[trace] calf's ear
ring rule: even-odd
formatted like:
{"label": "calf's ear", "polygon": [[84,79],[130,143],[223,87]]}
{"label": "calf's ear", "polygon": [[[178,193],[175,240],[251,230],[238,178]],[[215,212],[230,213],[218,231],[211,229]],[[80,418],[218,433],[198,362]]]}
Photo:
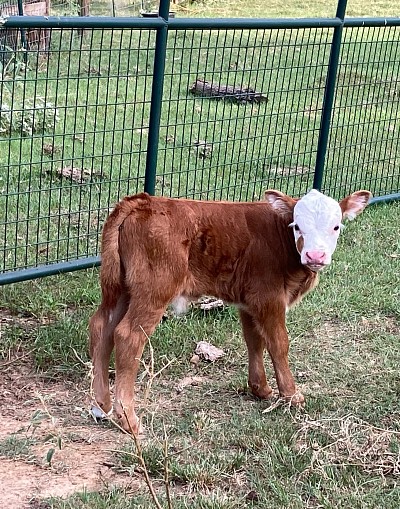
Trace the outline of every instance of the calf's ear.
{"label": "calf's ear", "polygon": [[284,215],[292,212],[297,200],[290,197],[279,191],[273,190],[267,190],[264,194],[264,198],[272,207],[275,211]]}
{"label": "calf's ear", "polygon": [[342,211],[343,219],[347,219],[352,220],[364,210],[373,194],[368,191],[362,190],[353,193],[342,200],[339,203]]}

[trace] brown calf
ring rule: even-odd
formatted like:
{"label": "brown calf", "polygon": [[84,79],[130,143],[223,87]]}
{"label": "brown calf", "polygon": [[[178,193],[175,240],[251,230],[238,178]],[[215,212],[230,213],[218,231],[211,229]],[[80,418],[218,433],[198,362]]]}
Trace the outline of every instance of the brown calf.
{"label": "brown calf", "polygon": [[101,279],[102,303],[90,321],[90,351],[94,367],[94,393],[98,415],[109,414],[112,409],[108,377],[109,359],[114,346],[116,355],[115,412],[124,430],[138,432],[138,420],[134,411],[134,384],[146,339],[151,335],[169,303],[175,300],[192,299],[205,294],[215,296],[238,306],[249,359],[248,378],[252,394],[266,399],[273,393],[265,374],[263,352],[267,349],[273,364],[280,396],[298,405],[305,399],[297,390],[288,363],[288,338],[285,322],[286,310],[317,284],[319,270],[330,263],[331,256],[335,248],[342,218],[353,218],[363,210],[371,195],[368,191],[358,191],[338,203],[314,190],[300,200],[293,199],[277,191],[266,191],[266,201],[250,203],[209,202],[171,199],[140,194],[123,199],[108,217],[103,230]]}

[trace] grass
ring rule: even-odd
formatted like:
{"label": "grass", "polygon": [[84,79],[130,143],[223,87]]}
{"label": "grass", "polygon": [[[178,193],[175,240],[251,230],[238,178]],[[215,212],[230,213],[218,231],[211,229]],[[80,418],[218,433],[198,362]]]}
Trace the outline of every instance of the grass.
{"label": "grass", "polygon": [[[153,382],[149,401],[141,410],[147,431],[143,445],[143,455],[151,479],[163,507],[168,507],[163,480],[166,445],[172,508],[216,508],[257,507],[286,508],[318,507],[329,508],[397,508],[400,500],[398,458],[400,444],[399,381],[398,365],[400,358],[398,340],[400,316],[398,304],[400,283],[397,265],[400,247],[397,233],[400,216],[400,205],[393,203],[369,208],[343,232],[332,266],[322,275],[319,287],[289,314],[288,323],[291,339],[291,365],[298,383],[307,398],[305,410],[297,410],[252,399],[246,391],[247,363],[236,310],[229,308],[207,312],[193,309],[184,318],[164,320],[152,337],[156,371],[173,361]],[[37,369],[48,379],[77,381],[86,375],[87,369],[77,358],[87,361],[87,322],[99,299],[97,270],[5,286],[0,295],[0,308],[8,308],[15,314],[15,324],[2,330],[2,356],[7,359],[13,344],[21,345],[16,333],[17,328],[24,339],[23,349],[33,351]],[[132,492],[109,487],[100,492],[80,493],[64,500],[51,498],[47,502],[51,508],[153,507],[145,486]],[[190,362],[196,341],[207,340],[224,349],[227,354],[214,364],[201,363],[195,368]],[[133,442],[114,452],[115,461],[121,471],[135,478],[141,474]],[[187,385],[182,392],[175,389],[186,376],[198,376],[197,385]],[[10,448],[11,454],[28,454],[22,439]],[[140,395],[145,391],[147,377],[142,375],[139,379]],[[148,363],[150,354],[147,350],[143,359]]]}
{"label": "grass", "polygon": [[[319,0],[306,4],[298,0],[294,0],[288,3],[284,3],[280,0],[272,0],[267,3],[257,0],[253,1],[250,6],[245,0],[231,0],[223,1],[219,0],[191,1],[187,1],[171,2],[171,10],[176,11],[178,16],[207,17],[327,17],[335,16],[337,4],[334,0],[327,1]],[[347,0],[347,16],[352,17],[362,17],[366,16],[377,17],[383,17],[398,16],[396,5],[392,0],[380,0],[376,2],[366,2],[362,0]],[[142,2],[135,0],[129,2],[122,0],[116,0],[114,4],[116,16],[129,15],[138,15],[142,6]],[[112,9],[112,2],[97,1],[92,3],[91,12],[106,15],[111,15]],[[157,10],[157,2],[145,1],[146,11]]]}
{"label": "grass", "polygon": [[[305,410],[255,400],[247,394],[247,362],[237,313],[232,307],[206,313],[194,308],[184,318],[164,320],[152,337],[156,371],[173,361],[153,382],[149,400],[141,409],[147,433],[142,452],[151,480],[164,508],[168,506],[164,476],[167,451],[172,507],[200,509],[263,508],[399,508],[400,500],[398,455],[400,444],[399,382],[399,238],[400,204],[373,206],[343,231],[333,265],[322,275],[320,286],[288,315],[293,373],[307,400]],[[138,32],[95,32],[82,39],[72,32],[54,33],[51,63],[31,59],[27,69],[11,64],[1,88],[2,102],[11,95],[22,112],[26,98],[42,96],[56,106],[59,116],[54,132],[31,137],[0,138],[0,154],[9,171],[0,176],[4,267],[23,266],[97,252],[98,232],[110,204],[125,192],[134,192],[143,185],[154,36]],[[294,194],[311,187],[329,46],[328,31],[282,31],[252,34],[239,30],[232,32],[170,33],[161,128],[157,192],[162,194],[241,199],[256,198],[264,187],[277,187]],[[351,31],[346,34],[325,184],[335,197],[360,186],[382,193],[398,190],[398,74],[399,48],[397,34],[391,31]],[[78,382],[87,392],[87,322],[100,300],[97,269],[6,286],[0,288],[1,358],[9,370],[14,358],[28,354],[36,371],[50,381]],[[134,490],[109,486],[98,492],[81,492],[67,498],[42,501],[43,508],[146,508],[154,505],[145,484]],[[186,91],[198,75],[225,83],[248,84],[268,94],[269,102],[258,106],[207,101],[189,96]],[[252,3],[251,16],[331,16],[336,6],[316,1],[305,10],[302,2]],[[179,11],[196,16],[249,15],[248,2],[214,2],[179,6]],[[143,477],[134,442],[113,453],[119,470],[132,477]],[[190,362],[196,342],[206,340],[224,349],[227,354],[214,364],[201,363],[196,367]],[[29,459],[32,443],[24,436],[12,436],[0,441],[0,456]],[[348,15],[396,15],[394,2],[349,2]],[[93,176],[82,184],[56,176],[57,169],[70,166],[89,169]],[[192,146],[197,139],[212,143],[211,159],[200,159]],[[178,381],[196,375],[197,383],[177,391]],[[149,380],[142,373],[138,384],[142,395]],[[57,148],[50,154],[43,151],[46,142]]]}
{"label": "grass", "polygon": [[5,439],[0,441],[0,456],[16,459],[24,458],[28,462],[33,460],[30,453],[31,446],[35,444],[36,440],[33,438],[28,436],[23,438],[14,434]]}

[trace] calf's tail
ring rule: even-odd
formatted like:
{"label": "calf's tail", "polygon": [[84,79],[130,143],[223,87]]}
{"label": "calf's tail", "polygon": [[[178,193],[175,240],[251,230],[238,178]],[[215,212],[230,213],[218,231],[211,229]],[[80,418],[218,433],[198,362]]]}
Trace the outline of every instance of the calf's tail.
{"label": "calf's tail", "polygon": [[132,211],[129,200],[123,200],[118,203],[105,222],[102,233],[101,264],[101,276],[102,306],[114,308],[123,290],[123,285],[124,271],[120,256],[119,243],[120,229],[123,223]]}

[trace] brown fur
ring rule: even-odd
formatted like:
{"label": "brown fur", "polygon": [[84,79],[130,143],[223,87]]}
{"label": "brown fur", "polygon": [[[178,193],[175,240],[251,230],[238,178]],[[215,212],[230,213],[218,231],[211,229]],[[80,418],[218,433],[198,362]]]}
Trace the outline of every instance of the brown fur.
{"label": "brown fur", "polygon": [[286,310],[317,284],[317,275],[301,264],[289,223],[293,222],[293,208],[296,201],[283,195],[282,210],[274,210],[267,201],[252,203],[206,202],[152,197],[144,193],[126,198],[119,203],[106,221],[103,232],[101,277],[102,303],[90,322],[91,343],[90,348],[94,366],[94,391],[97,404],[106,413],[112,409],[108,380],[109,359],[114,345],[116,357],[115,411],[126,431],[138,432],[138,422],[133,408],[134,396],[134,384],[141,356],[147,337],[151,335],[171,300],[180,295],[193,298],[206,294],[215,296],[238,306],[249,359],[249,385],[253,393],[260,398],[268,398],[272,392],[266,378],[262,353],[266,347],[272,360],[280,395],[296,404],[302,403],[305,399],[297,390],[288,363],[288,338],[285,321]]}

